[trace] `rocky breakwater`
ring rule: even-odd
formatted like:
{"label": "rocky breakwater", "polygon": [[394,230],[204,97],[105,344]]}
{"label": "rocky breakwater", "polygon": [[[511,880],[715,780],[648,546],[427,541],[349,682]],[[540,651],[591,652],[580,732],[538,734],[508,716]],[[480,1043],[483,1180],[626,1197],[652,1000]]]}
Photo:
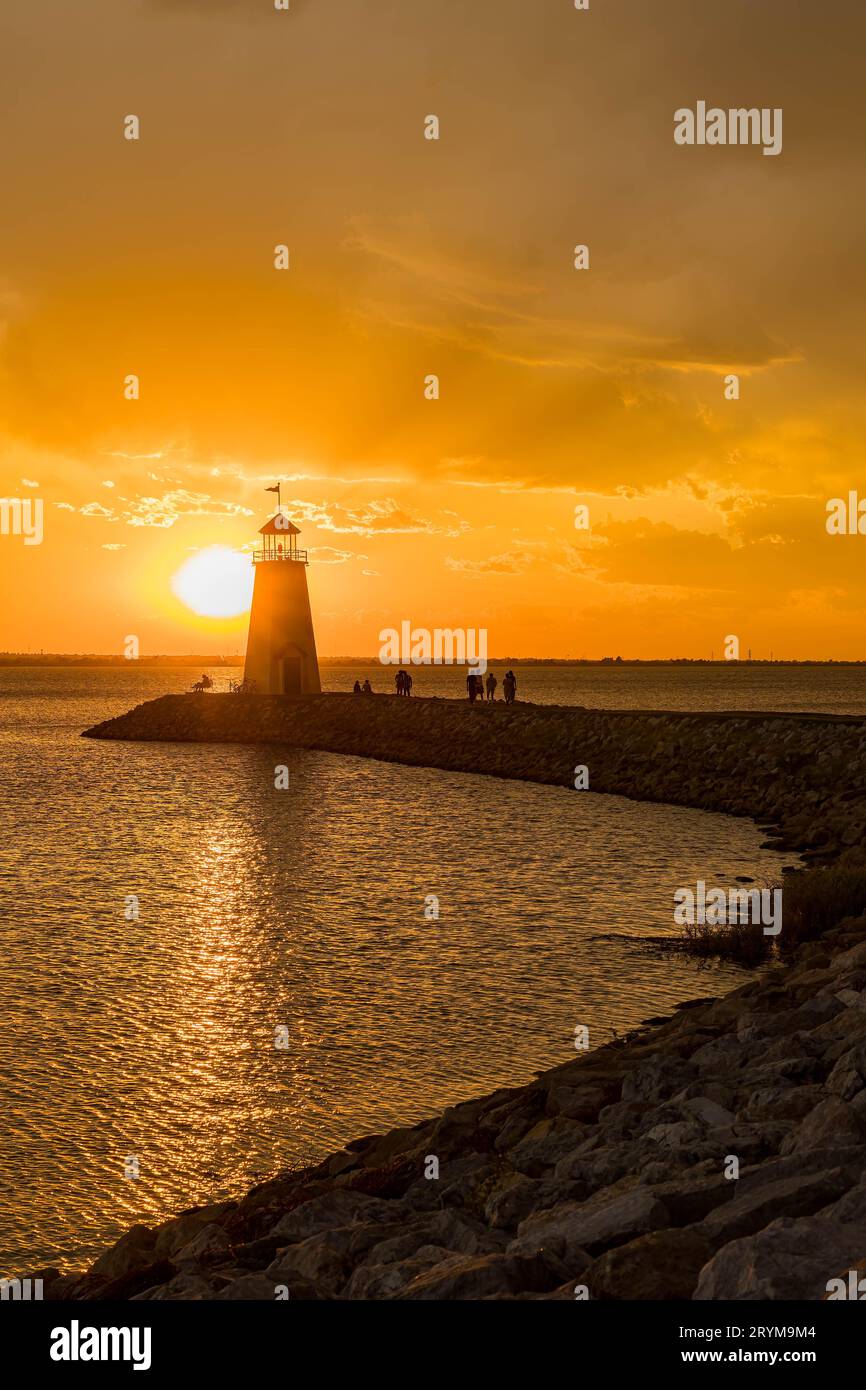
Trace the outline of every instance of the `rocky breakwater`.
{"label": "rocky breakwater", "polygon": [[417,1125],[357,1139],[313,1168],[279,1174],[239,1200],[191,1210],[155,1228],[136,1226],[82,1275],[39,1270],[49,1299],[594,1299],[821,1299],[853,1270],[866,1274],[866,915],[846,914],[837,893],[840,871],[862,883],[866,771],[866,727],[861,720],[812,716],[654,714],[524,706],[472,708],[455,702],[326,696],[303,701],[228,697],[159,699],[90,732],[93,737],[251,742],[302,746],[572,786],[575,765],[588,767],[590,789],[756,816],[775,825],[785,843],[808,852],[817,864],[797,878],[818,884],[814,939],[787,944],[769,968],[730,995],[692,1003],[521,1085],[457,1106]]}
{"label": "rocky breakwater", "polygon": [[358,1139],[314,1168],[279,1175],[234,1202],[191,1210],[154,1229],[134,1227],[83,1276],[40,1271],[48,1299],[575,1299],[821,1299],[831,1280],[866,1271],[866,919],[860,918],[801,948],[792,966],[773,969],[724,998],[683,1006],[670,1018],[542,1074],[534,1082],[456,1106],[421,1124]]}

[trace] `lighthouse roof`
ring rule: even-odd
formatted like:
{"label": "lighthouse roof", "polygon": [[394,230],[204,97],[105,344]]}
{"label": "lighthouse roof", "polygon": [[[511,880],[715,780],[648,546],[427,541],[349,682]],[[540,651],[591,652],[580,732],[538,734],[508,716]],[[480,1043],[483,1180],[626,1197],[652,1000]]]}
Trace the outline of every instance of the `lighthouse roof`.
{"label": "lighthouse roof", "polygon": [[259,534],[266,535],[298,535],[301,531],[282,513],[278,512],[260,529]]}

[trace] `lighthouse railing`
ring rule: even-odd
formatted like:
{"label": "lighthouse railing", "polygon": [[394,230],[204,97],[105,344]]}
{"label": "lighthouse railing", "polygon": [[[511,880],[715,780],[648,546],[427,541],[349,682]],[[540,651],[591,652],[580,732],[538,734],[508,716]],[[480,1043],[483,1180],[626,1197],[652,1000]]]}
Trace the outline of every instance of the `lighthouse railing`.
{"label": "lighthouse railing", "polygon": [[297,549],[291,553],[286,552],[279,554],[263,550],[257,550],[253,552],[252,557],[254,563],[291,561],[308,564],[308,553],[306,549]]}

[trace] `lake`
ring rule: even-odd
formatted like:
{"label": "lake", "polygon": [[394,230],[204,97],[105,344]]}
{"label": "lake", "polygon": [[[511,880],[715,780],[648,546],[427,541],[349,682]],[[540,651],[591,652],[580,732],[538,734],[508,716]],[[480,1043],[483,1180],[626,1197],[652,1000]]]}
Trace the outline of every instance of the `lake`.
{"label": "lake", "polygon": [[[642,948],[640,937],[673,932],[673,892],[702,878],[725,886],[743,875],[768,884],[791,859],[759,848],[763,835],[747,820],[557,788],[305,751],[246,746],[130,744],[81,740],[80,730],[157,693],[186,688],[198,672],[130,667],[117,670],[0,669],[0,803],[3,807],[0,903],[4,966],[0,983],[3,1139],[0,1157],[0,1277],[47,1264],[80,1266],[135,1221],[157,1222],[183,1206],[238,1194],[273,1170],[314,1161],[351,1138],[415,1120],[574,1057],[574,1029],[586,1024],[593,1047],[689,997],[723,992],[745,978],[736,966],[705,968]],[[538,691],[551,695],[566,678],[561,668],[538,668]],[[325,667],[326,685],[346,689],[346,669]],[[275,761],[289,765],[289,790],[274,789]],[[599,675],[581,670],[580,696]],[[521,693],[536,675],[518,668]],[[435,896],[439,919],[424,915]],[[140,1177],[124,1176],[134,1158]]]}

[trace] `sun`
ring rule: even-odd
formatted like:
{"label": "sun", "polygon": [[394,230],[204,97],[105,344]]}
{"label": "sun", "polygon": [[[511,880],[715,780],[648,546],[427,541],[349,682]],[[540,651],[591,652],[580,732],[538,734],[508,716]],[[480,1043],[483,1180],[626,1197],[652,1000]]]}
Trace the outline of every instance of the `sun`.
{"label": "sun", "polygon": [[172,575],[171,586],[176,596],[190,609],[201,616],[219,618],[234,617],[248,610],[251,605],[253,584],[253,567],[248,557],[227,547],[215,545],[193,555]]}

